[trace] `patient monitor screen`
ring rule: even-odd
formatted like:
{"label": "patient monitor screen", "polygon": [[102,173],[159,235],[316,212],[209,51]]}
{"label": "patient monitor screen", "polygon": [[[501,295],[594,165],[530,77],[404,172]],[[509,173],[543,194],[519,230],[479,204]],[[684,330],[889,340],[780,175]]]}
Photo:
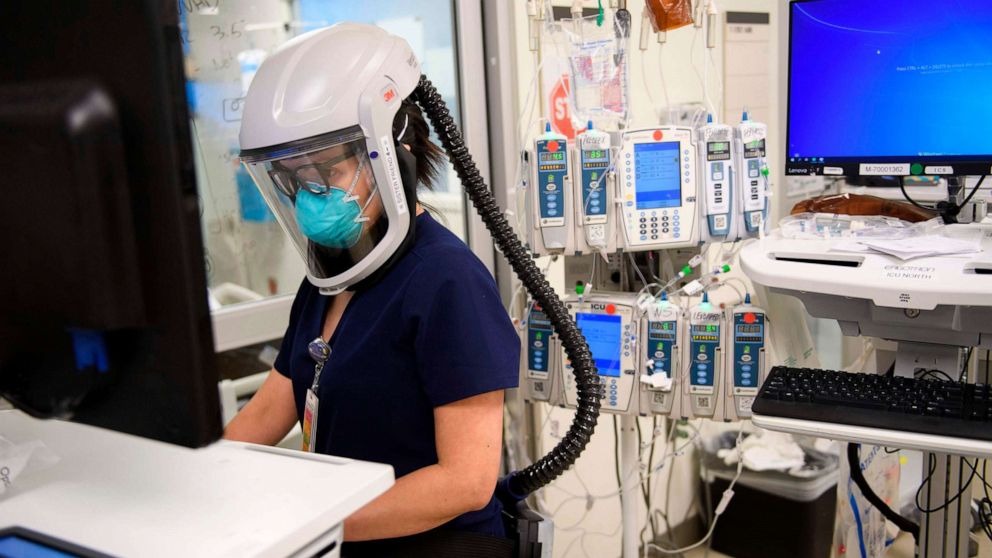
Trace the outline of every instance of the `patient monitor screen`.
{"label": "patient monitor screen", "polygon": [[636,188],[636,206],[638,210],[679,207],[681,203],[681,176],[679,150],[680,146],[679,142],[645,143],[635,143],[634,148],[634,157]]}
{"label": "patient monitor screen", "polygon": [[932,157],[939,160],[962,161],[992,154],[992,103],[988,102],[992,84],[992,0],[809,0],[791,3],[788,152],[790,163],[838,163],[868,160],[875,162],[908,162],[904,158]]}
{"label": "patient monitor screen", "polygon": [[576,322],[586,339],[598,370],[599,375],[603,376],[620,377],[620,362],[622,343],[622,324],[620,315],[610,315],[583,313],[576,313]]}

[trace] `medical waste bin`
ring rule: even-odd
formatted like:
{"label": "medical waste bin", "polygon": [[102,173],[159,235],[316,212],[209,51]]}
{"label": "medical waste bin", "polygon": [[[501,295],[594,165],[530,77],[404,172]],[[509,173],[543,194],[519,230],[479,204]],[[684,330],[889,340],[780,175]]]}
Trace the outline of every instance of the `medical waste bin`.
{"label": "medical waste bin", "polygon": [[[808,450],[806,454],[806,465],[790,472],[770,471],[755,472],[745,468],[740,479],[734,488],[735,495],[720,519],[713,534],[712,549],[737,558],[830,558],[836,507],[836,491],[839,469],[836,456]],[[729,466],[716,456],[716,448],[710,447],[704,450],[702,474],[705,495],[708,491],[710,511],[714,509],[736,473],[736,466]],[[734,436],[724,436],[721,445],[733,447]]]}

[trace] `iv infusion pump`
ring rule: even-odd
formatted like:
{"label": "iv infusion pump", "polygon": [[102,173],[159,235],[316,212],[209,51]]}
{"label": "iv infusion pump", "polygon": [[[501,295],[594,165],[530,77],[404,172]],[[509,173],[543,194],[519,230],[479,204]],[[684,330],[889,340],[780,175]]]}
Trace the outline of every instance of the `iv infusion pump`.
{"label": "iv infusion pump", "polygon": [[629,251],[654,250],[695,246],[700,238],[697,223],[697,189],[696,164],[697,150],[691,129],[684,127],[659,127],[625,132],[618,160],[618,174],[624,246]]}
{"label": "iv infusion pump", "polygon": [[684,392],[684,399],[688,399],[687,407],[693,417],[716,417],[724,368],[723,357],[725,353],[723,340],[725,319],[724,313],[714,308],[706,301],[690,309],[688,340],[688,387]]}
{"label": "iv infusion pump", "polygon": [[699,157],[702,174],[703,187],[700,193],[701,220],[701,240],[721,242],[736,239],[731,236],[734,212],[738,208],[734,201],[735,192],[734,173],[734,129],[728,125],[709,123],[699,129]]}
{"label": "iv infusion pump", "polygon": [[678,417],[682,416],[681,399],[683,381],[681,352],[684,346],[684,321],[682,308],[666,301],[660,302],[651,301],[646,309],[642,324],[642,332],[645,336],[642,340],[641,347],[642,369],[640,378],[640,411],[645,413]]}
{"label": "iv infusion pump", "polygon": [[525,398],[534,401],[545,401],[557,404],[559,398],[554,396],[558,388],[557,384],[558,379],[553,372],[557,363],[558,350],[553,336],[554,332],[549,318],[540,306],[532,301],[527,312],[525,322],[525,331],[521,333],[525,344],[521,352],[523,363],[521,368],[525,371],[522,383]]}
{"label": "iv infusion pump", "polygon": [[700,241],[705,242],[728,242],[755,236],[766,223],[768,211],[768,186],[766,153],[767,125],[749,120],[747,114],[737,127],[709,122],[699,129],[699,160],[701,172],[700,209]]}
{"label": "iv infusion pump", "polygon": [[724,418],[728,420],[750,418],[752,404],[765,377],[765,343],[767,336],[765,311],[750,304],[749,298],[744,304],[735,308],[732,313],[731,323],[733,328],[731,340],[732,345],[728,352],[728,363],[725,384],[727,386]]}
{"label": "iv infusion pump", "polygon": [[527,196],[528,244],[533,252],[539,255],[574,255],[613,252],[617,250],[615,195],[616,181],[613,165],[614,155],[610,134],[589,127],[573,141],[551,131],[549,126],[544,135],[535,141],[529,162],[531,169]]}
{"label": "iv infusion pump", "polygon": [[610,134],[590,128],[580,133],[573,142],[549,129],[534,144],[529,161],[527,202],[528,244],[535,255],[572,255],[694,247],[701,242],[727,242],[755,236],[764,226],[768,215],[767,125],[749,120],[746,115],[738,126],[709,123],[696,131],[683,127],[659,127]]}
{"label": "iv infusion pump", "polygon": [[[750,417],[750,406],[765,377],[764,345],[767,334],[765,312],[748,302],[725,312],[704,302],[685,312],[680,305],[628,293],[598,293],[585,297],[570,296],[564,304],[588,342],[600,379],[602,412],[645,416],[654,415],[731,421]],[[541,307],[531,304],[521,338],[523,344],[521,385],[525,399],[575,409],[578,396],[572,368]]]}
{"label": "iv infusion pump", "polygon": [[581,195],[576,196],[576,251],[583,253],[602,251],[612,252],[616,250],[615,217],[615,173],[612,168],[611,138],[609,134],[590,128],[579,136],[576,141],[577,163],[575,174],[579,179]]}
{"label": "iv infusion pump", "polygon": [[[640,319],[640,313],[633,294],[617,294],[592,295],[581,300],[575,297],[566,298],[565,305],[589,345],[603,389],[601,410],[605,412],[637,414],[637,406],[634,391],[639,360],[636,349]],[[570,408],[576,408],[578,395],[572,368],[561,349],[559,355],[563,363],[564,405]]]}
{"label": "iv infusion pump", "polygon": [[764,226],[768,211],[768,195],[767,162],[766,157],[767,125],[749,120],[745,112],[744,119],[736,129],[734,142],[738,181],[738,192],[737,199],[740,204],[743,217],[737,232],[740,238],[754,235]]}
{"label": "iv infusion pump", "polygon": [[573,212],[573,191],[571,178],[569,143],[564,136],[552,134],[550,130],[545,136],[537,140],[534,145],[533,158],[530,162],[533,172],[527,203],[528,237],[530,247],[535,253],[543,255],[556,254],[572,255],[574,251]]}

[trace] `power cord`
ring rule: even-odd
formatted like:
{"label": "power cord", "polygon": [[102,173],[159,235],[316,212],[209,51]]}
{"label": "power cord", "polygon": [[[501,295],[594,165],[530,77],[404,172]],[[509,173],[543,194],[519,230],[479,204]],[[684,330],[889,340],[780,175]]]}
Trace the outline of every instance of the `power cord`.
{"label": "power cord", "polygon": [[989,484],[986,479],[986,475],[987,461],[983,461],[982,471],[978,475],[983,484],[984,497],[979,500],[978,509],[981,526],[989,540],[992,540],[992,496],[990,493]]}
{"label": "power cord", "polygon": [[928,487],[936,470],[937,463],[936,456],[930,454],[928,473],[924,481],[916,492],[915,501],[916,506],[922,513],[927,514],[936,513],[945,510],[953,503],[962,497],[967,491],[971,483],[977,474],[977,467],[973,465],[965,458],[960,458],[972,469],[972,473],[967,480],[955,494],[938,507],[934,508],[925,508],[920,502],[920,497],[923,491],[924,487]]}
{"label": "power cord", "polygon": [[724,491],[721,498],[714,511],[713,518],[707,531],[703,538],[692,544],[676,549],[666,549],[652,543],[648,543],[648,548],[653,548],[664,554],[681,554],[704,545],[711,539],[719,520],[734,496],[734,488],[743,473],[743,459],[741,445],[743,437],[744,422],[742,420],[740,429],[737,436],[736,443],[737,459],[738,457],[736,472],[728,487]]}
{"label": "power cord", "polygon": [[935,378],[940,379],[940,377],[949,382],[954,382],[956,381],[943,371],[936,369],[927,369],[922,371],[922,373],[914,377],[917,379],[923,380],[921,379]]}
{"label": "power cord", "polygon": [[905,188],[904,184],[902,180],[899,181],[899,186],[904,198],[914,206],[921,209],[928,211],[933,211],[934,208],[927,207],[922,205],[911,198]]}
{"label": "power cord", "polygon": [[974,347],[969,347],[963,362],[959,377],[959,381],[967,381],[967,376],[968,368],[973,352]]}
{"label": "power cord", "polygon": [[987,175],[982,174],[980,177],[977,184],[968,196],[960,204],[955,204],[948,202],[939,202],[935,208],[926,207],[911,198],[905,188],[903,180],[899,180],[899,184],[900,190],[904,198],[910,203],[916,207],[924,210],[931,211],[935,210],[939,212],[945,224],[957,223],[957,216],[964,207],[972,200],[979,190],[983,183]]}
{"label": "power cord", "polygon": [[[648,478],[639,483],[641,490],[645,507],[648,513],[647,520],[644,527],[641,531],[641,537],[643,540],[643,534],[649,527],[654,541],[657,537],[657,524],[655,518],[650,512],[652,507],[651,496],[651,479]],[[642,451],[644,446],[641,427],[639,419],[635,421],[638,439],[639,451],[639,462],[643,459]],[[648,459],[648,468],[649,470],[653,461],[654,449],[654,440],[657,438],[653,436],[650,446],[650,451]],[[657,429],[657,416],[653,417],[653,425],[652,432]]]}
{"label": "power cord", "polygon": [[972,191],[959,206],[959,210],[961,209],[969,203],[977,193],[987,175],[982,175],[979,180],[975,187]]}
{"label": "power cord", "polygon": [[877,509],[901,530],[910,533],[918,543],[920,534],[920,529],[919,525],[893,511],[872,489],[865,478],[860,465],[860,444],[851,443],[847,444],[847,455],[851,478],[869,503]]}
{"label": "power cord", "polygon": [[618,427],[618,419],[616,415],[613,415],[614,448],[615,466],[615,472],[621,508],[623,507],[623,484],[620,467],[620,439]]}
{"label": "power cord", "polygon": [[987,537],[992,541],[992,500],[984,496],[979,502],[978,507],[978,511],[980,520],[980,524]]}

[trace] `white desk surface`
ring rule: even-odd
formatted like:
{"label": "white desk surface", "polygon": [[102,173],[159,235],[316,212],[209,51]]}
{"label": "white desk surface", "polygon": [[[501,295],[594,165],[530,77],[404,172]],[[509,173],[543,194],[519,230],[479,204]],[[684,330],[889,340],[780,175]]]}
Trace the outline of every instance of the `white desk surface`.
{"label": "white desk surface", "polygon": [[[767,287],[870,300],[882,307],[931,310],[940,305],[992,306],[992,276],[974,274],[972,267],[992,267],[992,228],[987,225],[954,225],[946,228],[945,233],[950,236],[980,234],[982,252],[957,256],[925,257],[903,261],[892,256],[874,253],[857,253],[833,251],[832,247],[838,240],[812,240],[783,238],[779,229],[763,239],[748,243],[740,252],[741,269],[753,282]],[[857,267],[843,267],[782,260],[777,257],[822,260],[843,260],[857,262]]]}
{"label": "white desk surface", "polygon": [[981,458],[992,458],[992,442],[981,440],[943,436],[836,423],[832,423],[754,414],[752,418],[753,425],[769,430],[837,440],[863,443],[907,449]]}
{"label": "white desk surface", "polygon": [[113,556],[169,557],[288,556],[314,541],[394,484],[391,466],[223,441],[195,450],[69,422],[35,420],[18,411],[0,411],[0,435],[16,444],[40,439],[62,459],[52,468],[20,476],[0,499],[0,528],[20,526]]}

